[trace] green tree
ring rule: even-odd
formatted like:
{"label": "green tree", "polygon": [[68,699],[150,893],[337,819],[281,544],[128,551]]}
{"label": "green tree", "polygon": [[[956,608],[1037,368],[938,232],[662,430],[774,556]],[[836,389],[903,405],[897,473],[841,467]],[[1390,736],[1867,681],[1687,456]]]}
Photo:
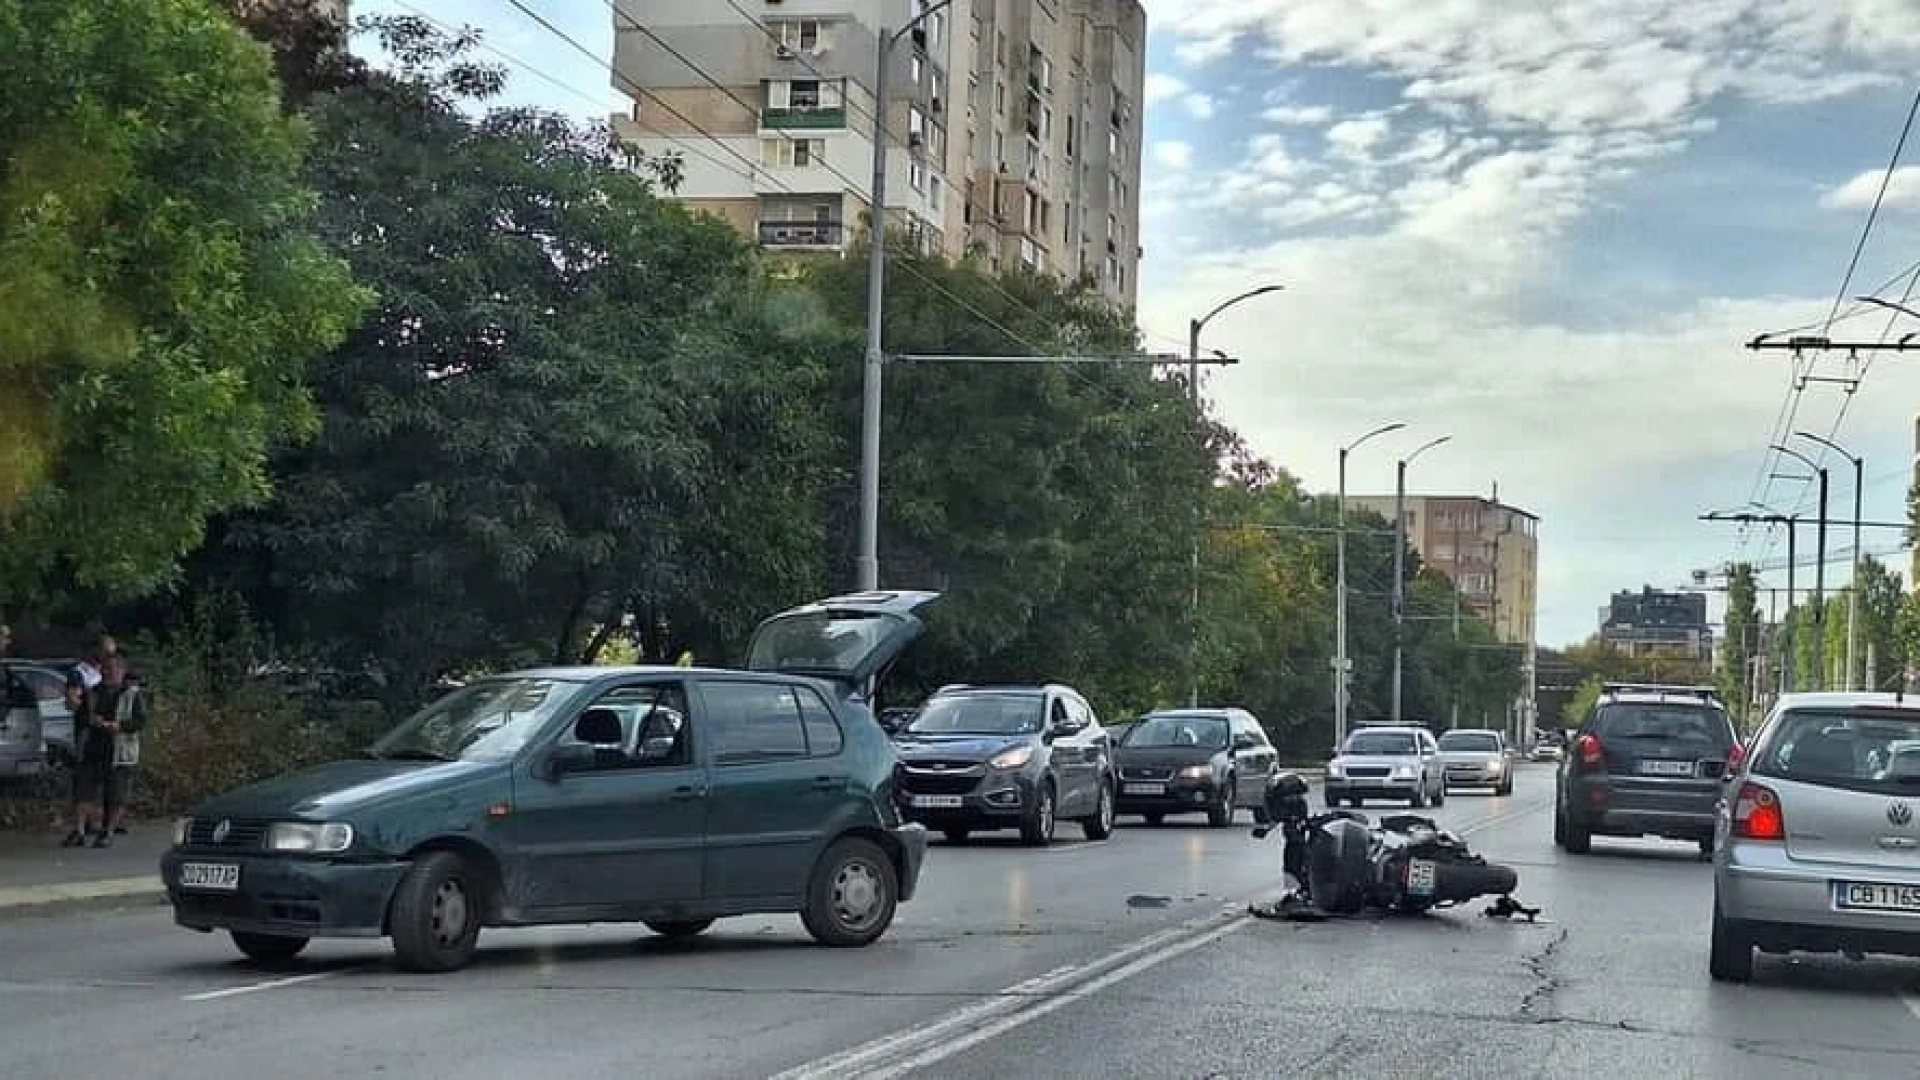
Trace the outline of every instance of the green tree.
{"label": "green tree", "polygon": [[1721,663],[1719,683],[1723,696],[1743,718],[1748,706],[1747,680],[1752,659],[1760,654],[1764,629],[1757,602],[1757,585],[1754,567],[1748,562],[1732,566],[1728,576],[1728,606],[1721,645]]}
{"label": "green tree", "polygon": [[823,529],[817,491],[830,461],[813,408],[825,363],[805,324],[780,320],[778,289],[760,278],[751,250],[723,223],[660,200],[603,135],[549,115],[503,111],[474,122],[460,112],[461,95],[498,85],[464,59],[469,40],[444,38],[413,19],[378,25],[404,69],[316,100],[312,116],[320,137],[313,165],[325,235],[382,294],[376,310],[313,374],[325,419],[317,441],[281,458],[282,498],[271,510],[235,523],[235,540],[265,566],[275,619],[298,640],[338,660],[380,664],[411,689],[446,667],[592,659],[630,619],[645,628],[662,619],[699,654],[738,640],[769,598],[817,577]]}
{"label": "green tree", "polygon": [[368,298],[311,235],[312,197],[299,180],[306,130],[282,114],[268,53],[202,0],[0,0],[0,65],[10,83],[0,102],[0,299],[0,534],[0,589],[28,602],[70,586],[112,596],[140,595],[170,580],[180,556],[200,544],[208,516],[267,498],[267,457],[275,446],[311,435],[315,416],[302,379],[308,359],[340,340]]}
{"label": "green tree", "polygon": [[[887,376],[880,535],[884,585],[937,587],[946,593],[927,641],[913,652],[894,685],[902,697],[951,681],[1067,681],[1079,686],[1108,714],[1170,699],[1184,687],[1191,510],[1207,490],[1215,469],[1209,441],[1221,434],[1201,426],[1178,386],[1156,378],[1142,365],[926,363],[892,363]],[[997,276],[978,263],[953,264],[904,249],[892,256],[886,308],[887,348],[896,354],[1133,354],[1138,339],[1131,324],[1086,287],[1024,272]],[[862,258],[803,263],[796,276],[820,297],[828,318],[843,328],[842,363],[830,388],[835,430],[846,434],[840,462],[852,464],[852,435],[858,431],[859,355],[866,292]],[[853,533],[849,527],[836,533],[832,579],[851,579]],[[832,500],[835,520],[853,523],[855,476],[846,470]]]}

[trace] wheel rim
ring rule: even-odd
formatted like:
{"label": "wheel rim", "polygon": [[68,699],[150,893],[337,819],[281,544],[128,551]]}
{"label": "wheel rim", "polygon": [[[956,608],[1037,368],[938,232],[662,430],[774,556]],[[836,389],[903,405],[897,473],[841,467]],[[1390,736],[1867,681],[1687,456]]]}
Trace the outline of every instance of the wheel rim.
{"label": "wheel rim", "polygon": [[847,931],[858,932],[866,930],[880,917],[884,907],[884,887],[879,869],[863,859],[852,859],[841,864],[833,880],[832,905],[835,918]]}
{"label": "wheel rim", "polygon": [[431,908],[431,926],[433,939],[439,946],[448,947],[459,943],[465,935],[469,921],[469,905],[463,887],[459,881],[450,879],[441,883],[434,893]]}
{"label": "wheel rim", "polygon": [[1100,802],[1098,810],[1099,825],[1103,831],[1111,828],[1114,816],[1114,810],[1111,786],[1103,784],[1101,789]]}
{"label": "wheel rim", "polygon": [[1051,787],[1042,789],[1039,813],[1040,834],[1046,838],[1051,838],[1054,832],[1054,801]]}

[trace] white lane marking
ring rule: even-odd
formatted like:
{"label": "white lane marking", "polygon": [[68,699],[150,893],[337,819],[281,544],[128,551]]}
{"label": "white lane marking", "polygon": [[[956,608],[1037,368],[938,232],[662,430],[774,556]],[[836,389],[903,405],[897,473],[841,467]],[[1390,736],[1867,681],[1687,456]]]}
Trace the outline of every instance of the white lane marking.
{"label": "white lane marking", "polygon": [[1901,1001],[1916,1018],[1920,1018],[1920,998],[1913,993],[1909,992],[1900,994]]}
{"label": "white lane marking", "polygon": [[356,969],[346,968],[305,974],[188,995],[183,996],[182,1000],[189,1002],[202,1002],[266,991],[307,983],[346,974]]}
{"label": "white lane marking", "polygon": [[[883,1068],[885,1062],[928,1045],[938,1046],[986,1022],[1032,1006],[1034,998],[1059,993],[1099,975],[1142,960],[1156,963],[1176,953],[1181,938],[1197,940],[1222,927],[1243,925],[1238,905],[1164,929],[1092,960],[1064,966],[999,991],[986,1000],[964,1008],[930,1024],[908,1028],[777,1074],[769,1080],[843,1080],[862,1074],[852,1070]],[[1149,955],[1164,947],[1168,953]]]}
{"label": "white lane marking", "polygon": [[1039,849],[1039,854],[1051,854],[1068,853],[1099,848],[1107,845],[1111,841],[1105,840],[1086,841],[1063,843],[1058,842],[1045,848]]}
{"label": "white lane marking", "polygon": [[858,1074],[858,1080],[891,1080],[939,1063],[976,1045],[998,1037],[1164,963],[1196,950],[1252,924],[1242,920],[1228,923],[1169,947],[1163,952],[1139,958],[1011,1015],[986,1023],[960,1038],[932,1047],[891,1066]]}

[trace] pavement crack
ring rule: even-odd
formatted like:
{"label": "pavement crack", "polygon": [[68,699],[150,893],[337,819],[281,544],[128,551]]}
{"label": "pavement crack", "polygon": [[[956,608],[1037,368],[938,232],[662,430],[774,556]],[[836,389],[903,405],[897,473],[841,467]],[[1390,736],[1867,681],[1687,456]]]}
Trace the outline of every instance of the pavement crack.
{"label": "pavement crack", "polygon": [[1558,1018],[1544,1014],[1551,1006],[1553,998],[1560,986],[1560,978],[1551,971],[1558,949],[1567,941],[1570,931],[1564,924],[1543,948],[1524,957],[1523,962],[1537,983],[1522,999],[1518,1009],[1519,1017],[1530,1022],[1552,1022]]}

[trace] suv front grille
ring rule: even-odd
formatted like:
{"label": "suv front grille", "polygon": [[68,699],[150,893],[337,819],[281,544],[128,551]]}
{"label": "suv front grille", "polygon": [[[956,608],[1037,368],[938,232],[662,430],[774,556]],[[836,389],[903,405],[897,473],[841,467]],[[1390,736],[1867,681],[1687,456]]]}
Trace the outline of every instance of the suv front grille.
{"label": "suv front grille", "polygon": [[1165,781],[1171,779],[1174,771],[1168,767],[1152,767],[1132,766],[1122,768],[1120,772],[1123,780],[1138,781]]}
{"label": "suv front grille", "polygon": [[897,771],[897,786],[904,792],[917,794],[946,795],[964,794],[972,791],[979,784],[985,770],[977,763],[933,762],[917,762],[910,765],[902,764]]}
{"label": "suv front grille", "polygon": [[1369,779],[1386,778],[1391,774],[1391,768],[1386,766],[1350,766],[1345,771],[1348,777]]}

